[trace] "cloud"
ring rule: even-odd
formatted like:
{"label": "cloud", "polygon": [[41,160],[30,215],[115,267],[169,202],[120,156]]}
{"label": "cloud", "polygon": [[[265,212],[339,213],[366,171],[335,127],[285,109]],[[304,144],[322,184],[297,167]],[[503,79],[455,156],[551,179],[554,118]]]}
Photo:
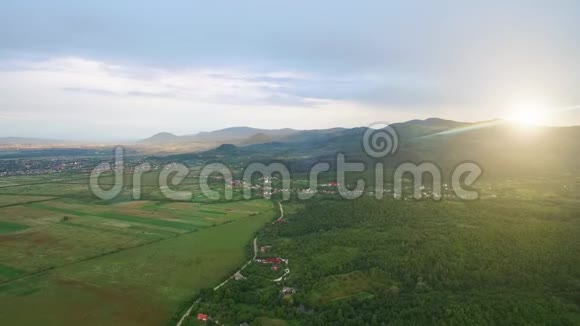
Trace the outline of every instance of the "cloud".
{"label": "cloud", "polygon": [[3,70],[18,79],[35,77],[49,82],[45,86],[72,93],[119,97],[156,97],[210,104],[245,105],[268,105],[313,106],[321,101],[315,97],[303,96],[285,91],[294,84],[307,78],[304,74],[288,72],[255,72],[236,69],[195,69],[187,68],[170,70],[150,67],[121,65],[74,57],[66,57],[30,62],[10,62],[11,68]]}
{"label": "cloud", "polygon": [[121,96],[121,94],[101,89],[80,88],[78,87],[62,87],[60,89],[66,92],[79,93],[83,93],[100,95],[113,96]]}
{"label": "cloud", "polygon": [[332,101],[352,101],[381,106],[388,105],[412,105],[429,101],[433,104],[434,96],[425,96],[428,86],[417,77],[392,73],[388,76],[366,74],[338,75],[315,74],[297,71],[254,71],[246,69],[228,68],[205,68],[201,69],[183,68],[165,69],[154,67],[116,64],[76,57],[58,57],[40,61],[25,62],[21,61],[6,63],[4,72],[14,75],[17,79],[26,78],[46,81],[44,86],[69,93],[131,98],[146,97],[164,98],[197,103],[235,105],[314,107]]}
{"label": "cloud", "polygon": [[247,125],[265,128],[321,128],[338,126],[359,126],[367,123],[362,113],[368,110],[354,102],[342,101],[290,92],[296,85],[322,78],[300,72],[280,71],[257,71],[235,68],[171,69],[147,66],[120,64],[76,57],[58,57],[42,60],[0,62],[0,114],[3,118],[0,122],[1,134],[26,136],[68,138],[86,138],[145,137],[162,130],[185,134],[237,125]]}

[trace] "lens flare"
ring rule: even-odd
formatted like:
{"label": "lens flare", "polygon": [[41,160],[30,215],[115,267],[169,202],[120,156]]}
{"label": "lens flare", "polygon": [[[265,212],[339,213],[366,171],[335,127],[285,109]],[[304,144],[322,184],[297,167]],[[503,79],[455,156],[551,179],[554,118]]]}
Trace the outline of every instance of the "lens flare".
{"label": "lens flare", "polygon": [[515,113],[509,120],[521,125],[526,126],[533,126],[540,125],[544,121],[545,115],[544,113],[538,110],[526,110]]}
{"label": "lens flare", "polygon": [[546,107],[536,103],[533,102],[529,103],[521,103],[514,107],[511,114],[507,118],[507,120],[516,124],[523,126],[536,126],[546,124],[548,118],[547,113]]}

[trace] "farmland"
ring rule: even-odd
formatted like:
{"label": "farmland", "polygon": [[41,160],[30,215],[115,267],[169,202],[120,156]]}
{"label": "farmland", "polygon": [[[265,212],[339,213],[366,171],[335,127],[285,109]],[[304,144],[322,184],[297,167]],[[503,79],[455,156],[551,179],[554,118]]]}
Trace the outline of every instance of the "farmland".
{"label": "farmland", "polygon": [[[48,175],[3,178],[0,184],[0,246],[0,320],[13,324],[94,324],[157,325],[166,323],[181,305],[189,301],[199,289],[218,283],[247,258],[247,245],[255,232],[275,215],[272,203],[264,200],[210,203],[200,202],[170,202],[145,191],[142,200],[130,200],[128,189],[117,200],[106,202],[97,199],[89,192],[87,175]],[[196,186],[192,178],[184,187]],[[155,185],[144,181],[144,190]]]}

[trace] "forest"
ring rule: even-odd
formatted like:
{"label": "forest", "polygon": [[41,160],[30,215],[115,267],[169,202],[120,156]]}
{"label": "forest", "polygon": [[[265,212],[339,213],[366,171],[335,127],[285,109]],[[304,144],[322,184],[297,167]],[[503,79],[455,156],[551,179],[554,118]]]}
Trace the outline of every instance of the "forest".
{"label": "forest", "polygon": [[[503,198],[470,202],[376,200],[367,197],[352,201],[327,199],[312,200],[304,203],[286,202],[287,216],[284,223],[270,224],[257,234],[260,246],[268,245],[268,250],[258,256],[287,258],[290,275],[280,282],[271,281],[281,273],[271,271],[271,267],[253,263],[244,273],[246,279],[230,282],[219,290],[205,289],[194,306],[190,324],[198,323],[195,312],[207,313],[214,322],[232,326],[245,322],[254,325],[317,325],[330,324],[353,325],[463,325],[467,324],[490,325],[502,324],[519,325],[541,324],[576,325],[580,322],[580,276],[579,241],[580,220],[577,201],[572,198],[546,198],[535,200]],[[292,288],[294,293],[282,293],[283,288]]]}

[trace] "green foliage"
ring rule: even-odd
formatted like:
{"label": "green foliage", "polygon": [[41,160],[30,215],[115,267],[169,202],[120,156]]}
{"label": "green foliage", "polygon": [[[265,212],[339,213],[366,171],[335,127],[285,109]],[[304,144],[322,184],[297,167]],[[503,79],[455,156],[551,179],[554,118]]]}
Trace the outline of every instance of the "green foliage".
{"label": "green foliage", "polygon": [[297,293],[290,298],[279,293],[281,286],[267,281],[268,275],[248,273],[248,279],[230,284],[216,292],[208,292],[199,303],[199,308],[228,323],[242,322],[250,313],[256,320],[261,317],[278,318],[310,325],[364,325],[395,324],[416,325],[515,324],[519,325],[542,324],[574,325],[579,321],[580,267],[579,219],[577,202],[539,199],[533,200],[500,199],[469,202],[452,202],[376,200],[365,198],[353,201],[311,201],[301,210],[287,216],[288,223],[269,225],[259,235],[260,243],[273,245],[271,254],[289,259],[290,276],[283,285],[297,288]]}

